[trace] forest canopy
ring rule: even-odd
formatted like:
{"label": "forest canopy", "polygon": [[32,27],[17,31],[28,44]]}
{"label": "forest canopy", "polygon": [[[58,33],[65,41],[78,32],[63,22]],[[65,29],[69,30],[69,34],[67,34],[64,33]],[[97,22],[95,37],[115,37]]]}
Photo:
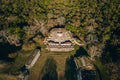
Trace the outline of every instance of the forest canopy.
{"label": "forest canopy", "polygon": [[[66,29],[69,30],[79,37],[83,37],[83,39],[86,43],[86,47],[90,54],[91,55],[95,55],[99,56],[101,60],[106,66],[110,71],[111,68],[110,64],[111,65],[113,62],[113,67],[115,66],[119,67],[120,65],[116,65],[120,60],[120,9],[120,1],[118,0],[0,0],[0,43],[7,42],[13,45],[20,46],[21,46],[27,43],[32,39],[37,35],[41,36],[45,36],[47,35],[50,28],[59,25],[65,26]],[[110,77],[114,79],[114,80],[118,80],[118,74],[115,78],[114,75]],[[92,50],[95,49],[94,53],[93,54]],[[109,74],[111,75],[110,72],[109,70]]]}

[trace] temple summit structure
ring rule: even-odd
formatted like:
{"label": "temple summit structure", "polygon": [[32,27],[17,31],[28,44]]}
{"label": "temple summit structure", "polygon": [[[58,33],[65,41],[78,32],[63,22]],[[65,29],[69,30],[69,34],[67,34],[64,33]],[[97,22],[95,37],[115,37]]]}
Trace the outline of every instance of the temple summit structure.
{"label": "temple summit structure", "polygon": [[72,36],[72,34],[69,30],[68,32],[65,28],[54,28],[50,31],[50,35],[49,33],[48,37],[46,37],[44,42],[46,46],[46,49],[52,51],[62,52],[66,52],[74,50],[74,46],[76,41],[75,40]]}

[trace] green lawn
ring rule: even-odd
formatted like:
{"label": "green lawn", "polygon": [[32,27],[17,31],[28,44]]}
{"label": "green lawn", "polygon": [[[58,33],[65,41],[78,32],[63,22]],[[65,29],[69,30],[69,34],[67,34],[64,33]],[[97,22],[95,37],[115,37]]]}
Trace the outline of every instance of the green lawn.
{"label": "green lawn", "polygon": [[57,66],[58,77],[60,77],[64,76],[65,67],[65,63],[67,58],[74,53],[74,51],[70,52],[53,52],[47,51],[47,50],[43,48],[41,51],[41,55],[35,65],[30,71],[30,80],[38,80],[41,73],[41,71],[47,58],[50,56],[54,58],[53,59],[58,63],[56,64]]}
{"label": "green lawn", "polygon": [[[17,77],[16,76],[8,75],[7,75],[8,73],[11,74],[18,74],[20,70],[21,67],[25,64],[29,57],[32,52],[30,51],[25,51],[21,50],[15,53],[10,54],[12,55],[16,55],[15,62],[11,62],[5,63],[4,61],[5,66],[4,64],[3,67],[1,65],[0,70],[0,80],[17,80]],[[7,73],[7,74],[5,74],[3,73]]]}
{"label": "green lawn", "polygon": [[[43,46],[41,50],[41,55],[36,63],[32,68],[31,70],[30,68],[30,80],[38,80],[41,73],[41,71],[47,58],[50,56],[53,57],[54,60],[56,61],[58,77],[60,77],[60,78],[64,76],[65,66],[66,59],[70,56],[75,53],[75,52],[77,48],[75,48],[75,50],[70,52],[53,52],[46,50],[44,46]],[[33,50],[29,51],[25,51],[21,50],[15,53],[12,54],[17,54],[17,57],[15,58],[15,62],[10,63],[7,68],[4,68],[4,71],[10,73],[15,74],[19,74],[20,69],[27,61],[32,53]],[[14,76],[9,76],[5,78],[6,75],[5,74],[0,74],[0,80],[4,80],[2,79],[9,80],[14,80],[17,78]],[[0,70],[2,69],[1,67]],[[2,71],[0,72],[2,73]]]}

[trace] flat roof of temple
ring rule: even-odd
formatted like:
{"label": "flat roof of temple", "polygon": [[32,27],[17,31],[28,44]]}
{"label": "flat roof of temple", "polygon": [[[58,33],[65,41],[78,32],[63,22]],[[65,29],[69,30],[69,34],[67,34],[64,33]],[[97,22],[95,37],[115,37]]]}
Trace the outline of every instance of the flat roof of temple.
{"label": "flat roof of temple", "polygon": [[48,40],[52,40],[56,42],[63,42],[72,38],[71,33],[64,28],[55,28],[51,30],[49,36],[48,35]]}

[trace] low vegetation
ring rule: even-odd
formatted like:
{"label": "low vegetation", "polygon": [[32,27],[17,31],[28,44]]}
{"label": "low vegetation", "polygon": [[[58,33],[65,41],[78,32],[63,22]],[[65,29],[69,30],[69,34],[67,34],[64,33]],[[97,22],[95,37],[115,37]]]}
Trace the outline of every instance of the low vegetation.
{"label": "low vegetation", "polygon": [[[120,5],[119,0],[28,0],[0,0],[0,60],[3,60],[8,61],[6,60],[13,61],[12,65],[15,69],[10,68],[10,72],[13,72],[19,69],[19,67],[23,65],[29,55],[27,52],[21,52],[21,48],[26,51],[32,50],[33,49],[37,46],[42,46],[43,41],[45,36],[49,35],[49,29],[55,26],[65,26],[66,29],[69,30],[75,34],[78,38],[82,38],[86,44],[85,48],[88,52],[91,57],[92,60],[95,60],[95,57],[97,57],[101,60],[95,64],[99,65],[99,66],[103,64],[106,69],[107,70],[111,80],[119,80],[119,70],[120,64],[119,66],[120,58],[120,32]],[[32,77],[34,77],[36,73],[36,71],[35,67],[32,71],[33,75],[31,74],[31,79],[33,79]],[[20,52],[17,56],[15,55],[10,55],[8,54],[15,53],[20,50]],[[43,54],[51,53],[52,52],[43,51]],[[41,60],[41,61],[46,59],[45,56],[39,60]],[[101,66],[99,69],[103,72],[104,72]],[[62,57],[66,59],[65,54],[63,57],[60,53],[61,57]],[[55,57],[56,62],[58,63],[57,61],[58,57]],[[60,56],[58,52],[56,56]],[[23,62],[19,61],[23,58]],[[6,44],[10,44],[7,47]],[[42,65],[44,64],[40,63],[38,63]],[[69,55],[71,54],[73,53],[69,53]],[[38,39],[41,38],[41,40]]]}

